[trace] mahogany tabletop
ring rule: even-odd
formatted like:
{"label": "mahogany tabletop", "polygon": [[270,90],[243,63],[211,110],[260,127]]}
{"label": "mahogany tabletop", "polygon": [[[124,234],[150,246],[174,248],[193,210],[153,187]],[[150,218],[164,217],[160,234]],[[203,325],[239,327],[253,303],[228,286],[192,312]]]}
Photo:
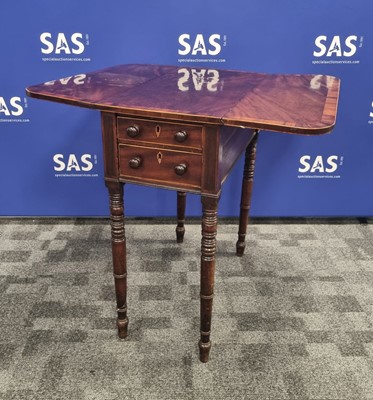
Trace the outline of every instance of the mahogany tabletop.
{"label": "mahogany tabletop", "polygon": [[78,78],[70,77],[29,87],[25,90],[29,96],[37,98],[105,111],[156,118],[179,119],[201,123],[219,124],[302,134],[319,134],[331,131],[335,125],[340,85],[340,80],[336,77],[324,75],[278,74],[269,74],[208,68],[197,68],[133,64],[116,66],[80,75]]}

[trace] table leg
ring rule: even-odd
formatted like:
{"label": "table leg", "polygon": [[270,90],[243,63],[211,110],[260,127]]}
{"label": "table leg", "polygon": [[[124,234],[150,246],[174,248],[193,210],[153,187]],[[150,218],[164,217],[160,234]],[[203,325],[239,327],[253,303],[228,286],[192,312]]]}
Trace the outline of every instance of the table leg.
{"label": "table leg", "polygon": [[212,309],[214,289],[215,260],[216,246],[217,220],[217,208],[219,199],[205,196],[202,195],[201,199],[203,208],[202,229],[201,258],[201,274],[200,313],[200,322],[201,338],[199,342],[200,358],[201,363],[208,361],[211,344],[210,339],[211,327]]}
{"label": "table leg", "polygon": [[128,323],[126,297],[127,291],[127,279],[126,256],[126,245],[124,219],[123,188],[123,184],[116,182],[106,182],[109,192],[111,220],[111,231],[112,251],[115,287],[117,307],[117,318],[118,336],[121,338],[125,338],[127,334]]}
{"label": "table leg", "polygon": [[177,191],[177,225],[176,229],[177,243],[182,243],[183,241],[185,231],[184,222],[185,224],[185,219],[186,197],[186,193],[181,191]]}
{"label": "table leg", "polygon": [[236,244],[236,255],[241,257],[244,253],[245,247],[245,242],[248,220],[250,208],[252,193],[253,182],[255,165],[256,155],[256,149],[258,137],[258,133],[256,133],[246,149],[245,156],[244,172],[243,175],[241,196],[240,211],[239,223],[238,240]]}

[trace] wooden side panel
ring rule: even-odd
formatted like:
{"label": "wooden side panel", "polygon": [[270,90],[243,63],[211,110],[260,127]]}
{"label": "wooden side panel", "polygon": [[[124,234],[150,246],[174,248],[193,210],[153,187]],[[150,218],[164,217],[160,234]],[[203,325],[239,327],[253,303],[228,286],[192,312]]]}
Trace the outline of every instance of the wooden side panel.
{"label": "wooden side panel", "polygon": [[220,144],[219,126],[205,126],[203,136],[203,160],[202,183],[202,194],[211,195],[209,196],[218,197],[220,194],[221,186],[219,178],[219,142]]}
{"label": "wooden side panel", "polygon": [[255,130],[249,129],[238,128],[222,126],[220,130],[221,141],[220,150],[220,168],[219,175],[221,185],[225,180],[229,173],[239,158],[246,148],[248,144],[254,136]]}
{"label": "wooden side panel", "polygon": [[119,174],[119,167],[118,156],[117,141],[116,114],[106,112],[102,112],[101,116],[102,138],[103,144],[104,168],[105,180],[118,180]]}

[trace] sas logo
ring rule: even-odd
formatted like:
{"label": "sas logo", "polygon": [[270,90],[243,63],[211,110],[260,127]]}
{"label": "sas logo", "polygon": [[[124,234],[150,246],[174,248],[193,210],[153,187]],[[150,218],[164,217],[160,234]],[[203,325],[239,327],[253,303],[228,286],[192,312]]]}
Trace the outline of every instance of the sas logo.
{"label": "sas logo", "polygon": [[298,178],[340,178],[340,175],[337,175],[337,171],[343,164],[343,156],[333,155],[327,156],[318,155],[313,157],[309,155],[304,155],[300,158],[299,163],[298,172],[302,174],[308,174],[306,175],[298,175]]}
{"label": "sas logo", "polygon": [[0,97],[0,113],[3,113],[3,115],[8,116],[20,116],[23,114],[24,110],[22,103],[22,101],[20,97],[12,97],[8,99],[6,101],[4,97]]}
{"label": "sas logo", "polygon": [[221,51],[222,46],[221,43],[221,34],[212,34],[206,39],[203,34],[198,34],[192,39],[190,34],[183,34],[179,36],[179,44],[180,46],[178,52],[179,55],[198,55],[218,55]]}
{"label": "sas logo", "polygon": [[222,90],[223,82],[219,82],[219,71],[214,69],[194,69],[180,68],[178,71],[179,76],[178,83],[178,89],[183,92],[188,91],[192,88],[196,91],[200,91],[204,88],[211,92],[215,92],[219,89]]}
{"label": "sas logo", "polygon": [[27,98],[22,98],[17,96],[9,97],[4,97],[0,96],[0,122],[30,122],[30,119],[20,118],[25,112],[28,107]]}
{"label": "sas logo", "polygon": [[[179,62],[195,60],[196,62],[200,61],[205,62],[211,60],[212,57],[218,56],[222,53],[222,48],[226,46],[227,42],[226,35],[223,36],[219,34],[204,35],[200,33],[195,35],[191,35],[187,33],[183,33],[178,38],[178,45],[179,43],[178,52],[178,56],[191,56],[192,58],[183,59],[179,59]],[[226,60],[221,58],[217,59],[213,58],[214,61],[225,62]],[[196,57],[207,57],[202,59]]]}
{"label": "sas logo", "polygon": [[86,52],[86,48],[90,43],[89,35],[77,32],[70,35],[68,35],[62,32],[57,33],[43,32],[40,36],[40,41],[41,45],[40,50],[43,55],[42,60],[45,61],[91,61],[91,58],[82,58],[76,56],[82,56]]}
{"label": "sas logo", "polygon": [[68,37],[68,39],[64,33],[58,33],[54,38],[52,34],[53,33],[45,32],[40,35],[40,40],[43,45],[41,48],[41,52],[44,54],[62,54],[60,53],[69,54],[82,54],[85,49],[85,45],[83,41],[83,33],[75,33]]}
{"label": "sas logo", "polygon": [[64,154],[55,154],[53,157],[54,167],[54,171],[59,173],[54,174],[57,177],[96,177],[99,175],[91,173],[97,163],[97,156],[90,154],[83,154],[79,156],[75,154],[69,154],[65,156]]}
{"label": "sas logo", "polygon": [[[363,36],[359,37],[356,35],[352,35],[345,37],[337,35],[330,37],[324,35],[320,35],[314,40],[315,48],[313,52],[313,56],[316,57],[315,64],[320,63],[332,64],[336,63],[349,64],[358,64],[360,60],[352,60],[351,58],[357,54],[359,48],[363,47]],[[321,56],[326,58],[324,60],[320,60]],[[339,59],[342,61],[337,61]]]}
{"label": "sas logo", "polygon": [[335,80],[336,79],[332,76],[318,75],[316,75],[311,79],[310,84],[310,88],[316,90],[321,89],[319,88],[323,85],[325,85],[328,89],[331,88]]}
{"label": "sas logo", "polygon": [[84,85],[82,84],[86,83],[86,74],[79,74],[77,75],[68,77],[57,80],[46,82],[43,84],[47,86],[52,86],[56,84],[57,83],[63,85],[68,85],[70,82],[70,85]]}

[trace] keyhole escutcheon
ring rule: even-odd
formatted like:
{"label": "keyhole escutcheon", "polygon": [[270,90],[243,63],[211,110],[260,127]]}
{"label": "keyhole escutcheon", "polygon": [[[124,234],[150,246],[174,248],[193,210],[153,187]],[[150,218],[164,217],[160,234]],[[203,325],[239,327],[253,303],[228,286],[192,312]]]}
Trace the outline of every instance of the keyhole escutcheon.
{"label": "keyhole escutcheon", "polygon": [[161,132],[161,126],[157,125],[156,124],[155,130],[156,136],[159,137]]}

